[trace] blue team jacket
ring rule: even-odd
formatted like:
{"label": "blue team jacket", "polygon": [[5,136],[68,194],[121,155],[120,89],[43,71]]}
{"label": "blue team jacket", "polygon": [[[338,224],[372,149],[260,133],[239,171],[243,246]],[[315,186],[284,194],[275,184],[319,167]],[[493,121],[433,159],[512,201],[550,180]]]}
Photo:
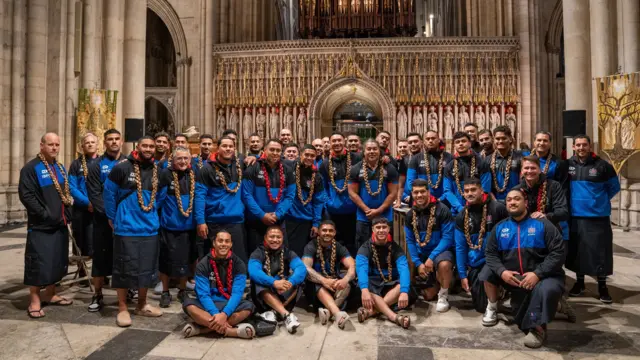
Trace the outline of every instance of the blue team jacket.
{"label": "blue team jacket", "polygon": [[[324,205],[328,199],[325,192],[321,175],[316,168],[307,168],[300,164],[300,171],[301,169],[300,180],[301,184],[296,184],[296,194],[293,200],[293,204],[285,217],[300,221],[312,221],[312,226],[317,227],[322,219],[322,212]],[[312,174],[315,174],[314,185],[313,199],[304,206],[297,193],[299,189],[302,194],[302,198],[307,201],[310,191]],[[296,166],[298,160],[293,165],[295,172]]]}
{"label": "blue team jacket", "polygon": [[[264,287],[272,288],[275,280],[287,279],[294,287],[302,284],[306,278],[307,270],[304,264],[297,254],[283,246],[280,250],[285,252],[284,259],[284,277],[282,278],[278,275],[280,268],[280,253],[276,251],[272,251],[266,252],[264,246],[261,245],[253,251],[250,257],[248,268],[251,281]],[[265,259],[269,255],[270,263],[270,273],[266,273]],[[289,277],[290,269],[293,273]]]}
{"label": "blue team jacket", "polygon": [[[405,215],[405,224],[404,228],[407,247],[414,266],[417,267],[428,259],[436,260],[435,258],[445,251],[451,249],[454,243],[453,237],[454,221],[448,208],[432,196],[430,205],[427,208],[420,210],[414,207]],[[432,231],[430,240],[425,246],[421,246],[425,241],[428,220],[432,206],[436,206],[435,215],[436,219]],[[416,213],[418,216],[416,225],[419,233],[419,239],[416,239],[412,223]]]}
{"label": "blue team jacket", "polygon": [[620,185],[619,180],[613,166],[598,156],[593,155],[588,157],[586,163],[581,163],[576,156],[572,157],[569,161],[570,193],[570,201],[571,215],[577,217],[608,217],[611,213],[611,205],[610,201],[620,190]]}
{"label": "blue team jacket", "polygon": [[[195,273],[195,292],[199,301],[210,315],[215,315],[223,311],[228,317],[233,314],[242,300],[246,284],[247,272],[245,263],[233,253],[230,258],[221,260],[216,260],[216,266],[220,279],[217,279],[211,263],[213,258],[210,252],[205,257],[198,262]],[[232,284],[231,288],[228,287],[227,276],[229,261],[232,261]],[[217,285],[217,281],[220,281],[227,294],[231,294],[229,300],[221,294]],[[222,311],[216,307],[215,302],[227,302]]]}
{"label": "blue team jacket", "polygon": [[[471,166],[472,156],[476,159],[476,169],[475,176],[480,178],[482,187],[485,193],[491,193],[491,173],[483,161],[481,156],[475,153],[469,156],[463,156],[457,157],[446,165],[444,169],[444,191],[443,196],[444,200],[449,206],[453,216],[457,215],[464,207],[466,200],[459,190],[455,179],[458,177],[461,190],[464,190],[464,179],[470,176],[471,172],[470,170]],[[454,166],[456,161],[458,162],[458,173],[453,175]]]}
{"label": "blue team jacket", "polygon": [[[160,192],[167,195],[162,197],[163,203],[158,203],[158,207],[162,209],[160,216],[160,226],[166,230],[175,231],[182,231],[193,230],[195,227],[193,207],[188,217],[185,217],[178,208],[177,200],[174,187],[178,185],[174,183],[172,168],[162,170],[159,176]],[[195,181],[195,174],[189,169],[186,171],[178,171],[178,179],[182,208],[185,212],[188,209],[190,200],[190,186],[192,179]]]}
{"label": "blue team jacket", "polygon": [[[520,151],[512,150],[512,159],[508,184],[503,192],[499,192],[494,183],[494,177],[499,187],[503,187],[505,178],[505,169],[507,164],[508,154],[506,158],[501,155],[499,151],[496,150],[492,155],[484,158],[485,166],[489,169],[491,176],[491,191],[497,200],[505,201],[508,192],[514,187],[520,183],[520,178],[522,154]],[[491,168],[491,163],[493,154],[496,157],[495,175]]]}
{"label": "blue team jacket", "polygon": [[240,162],[240,169],[234,157],[229,165],[225,165],[217,161],[213,156],[200,170],[197,176],[195,199],[194,207],[196,224],[200,225],[205,223],[224,224],[236,224],[243,223],[245,218],[245,206],[243,202],[241,188],[234,193],[226,190],[223,185],[219,174],[223,175],[229,189],[232,191],[242,186],[238,181],[242,170],[242,162]]}
{"label": "blue team jacket", "polygon": [[[430,170],[429,178],[433,186],[429,189],[431,194],[440,200],[444,192],[444,167],[442,173],[438,173],[439,167],[439,160],[443,155],[444,166],[446,166],[453,158],[451,154],[447,152],[438,152],[434,153],[428,153],[428,158]],[[413,156],[410,162],[405,183],[403,198],[404,199],[411,196],[412,184],[415,179],[422,179],[427,180],[425,157],[425,152],[421,152]]]}
{"label": "blue team jacket", "polygon": [[90,202],[88,196],[87,183],[87,179],[84,175],[85,170],[87,171],[87,176],[92,162],[97,160],[99,158],[86,158],[87,169],[83,168],[82,161],[82,156],[73,161],[70,166],[68,180],[69,180],[70,192],[74,200],[74,207],[87,208]]}
{"label": "blue team jacket", "polygon": [[[377,166],[376,170],[372,171],[365,165],[363,160],[351,168],[351,173],[349,179],[349,183],[355,183],[359,184],[359,195],[362,200],[369,208],[374,209],[378,208],[382,205],[389,194],[387,184],[398,184],[398,174],[396,166],[389,164]],[[363,222],[370,223],[372,219],[368,219],[363,210],[359,208],[357,210],[357,220]],[[393,210],[391,206],[380,215],[386,217],[388,221],[393,221]],[[370,195],[366,187],[364,177],[367,176],[371,191],[374,193],[382,186],[381,191],[375,196]],[[379,183],[380,175],[380,171],[384,171],[383,180],[382,184]]]}
{"label": "blue team jacket", "polygon": [[[342,154],[337,156],[332,155],[322,162],[320,169],[324,182],[324,187],[326,191],[328,199],[326,205],[327,211],[331,214],[353,214],[357,207],[349,197],[348,190],[345,185],[348,181],[350,174],[346,173],[347,169],[347,160],[351,161],[351,168],[362,160],[358,154],[352,152],[348,153],[346,151]],[[331,165],[333,172],[336,187],[345,190],[339,193],[331,182],[329,171],[329,163]]]}
{"label": "blue team jacket", "polygon": [[375,277],[381,281],[380,273],[373,259],[373,255],[372,246],[376,246],[380,267],[384,276],[388,278],[388,270],[387,256],[390,250],[392,252],[391,259],[394,264],[392,267],[392,281],[399,281],[400,285],[400,291],[403,293],[409,293],[411,282],[410,272],[406,256],[398,244],[392,241],[388,245],[382,246],[375,245],[370,241],[366,241],[360,248],[356,257],[356,272],[360,289],[369,289],[370,278]]}
{"label": "blue team jacket", "polygon": [[265,179],[266,174],[263,173],[261,166],[264,162],[270,181],[270,191],[273,198],[276,199],[278,195],[280,181],[278,165],[273,169],[266,164],[266,160],[259,159],[254,164],[246,169],[242,183],[242,198],[247,210],[248,217],[253,220],[261,220],[266,213],[275,212],[277,219],[282,220],[291,207],[296,192],[296,188],[293,170],[288,163],[280,162],[282,164],[285,178],[285,187],[281,198],[278,204],[272,203],[267,194]]}

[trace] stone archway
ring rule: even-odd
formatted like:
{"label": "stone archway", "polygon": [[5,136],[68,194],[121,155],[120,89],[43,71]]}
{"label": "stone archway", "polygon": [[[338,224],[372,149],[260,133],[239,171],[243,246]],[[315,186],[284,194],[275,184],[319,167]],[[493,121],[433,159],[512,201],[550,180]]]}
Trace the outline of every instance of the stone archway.
{"label": "stone archway", "polygon": [[[173,94],[157,93],[151,94],[147,93],[145,96],[145,134],[153,136],[156,132],[163,131],[167,132],[172,136],[180,131],[176,131],[175,116],[175,90]],[[152,106],[156,108],[155,114],[165,113],[167,115],[156,118],[150,115]]]}

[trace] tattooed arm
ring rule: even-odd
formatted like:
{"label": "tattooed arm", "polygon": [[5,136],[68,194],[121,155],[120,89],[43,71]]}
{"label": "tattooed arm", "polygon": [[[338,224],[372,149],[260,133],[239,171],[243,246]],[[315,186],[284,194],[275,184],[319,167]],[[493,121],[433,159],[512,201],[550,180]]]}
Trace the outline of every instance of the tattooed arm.
{"label": "tattooed arm", "polygon": [[307,280],[317,284],[325,286],[324,285],[324,283],[327,279],[313,269],[313,259],[308,257],[303,257],[303,261],[307,269]]}

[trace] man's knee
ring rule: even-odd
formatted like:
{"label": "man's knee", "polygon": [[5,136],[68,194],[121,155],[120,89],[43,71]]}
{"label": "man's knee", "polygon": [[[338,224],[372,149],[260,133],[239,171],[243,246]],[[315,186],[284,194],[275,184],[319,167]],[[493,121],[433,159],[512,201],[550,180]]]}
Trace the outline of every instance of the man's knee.
{"label": "man's knee", "polygon": [[561,297],[564,292],[564,286],[563,279],[557,278],[551,277],[553,278],[545,278],[538,282],[532,291],[536,294],[542,294],[546,297]]}
{"label": "man's knee", "polygon": [[451,273],[453,269],[453,263],[449,261],[440,261],[438,265],[438,271],[444,273]]}

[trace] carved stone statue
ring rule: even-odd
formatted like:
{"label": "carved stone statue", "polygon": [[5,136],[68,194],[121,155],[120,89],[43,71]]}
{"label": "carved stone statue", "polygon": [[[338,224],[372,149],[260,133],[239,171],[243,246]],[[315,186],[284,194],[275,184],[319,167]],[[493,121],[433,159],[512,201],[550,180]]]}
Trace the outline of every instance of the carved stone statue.
{"label": "carved stone statue", "polygon": [[469,123],[470,121],[470,117],[468,113],[467,112],[466,106],[462,106],[459,108],[458,119],[458,131],[463,131],[464,129],[465,124]]}
{"label": "carved stone statue", "polygon": [[401,105],[398,112],[396,120],[397,121],[398,131],[398,138],[401,139],[405,139],[407,135],[408,123],[408,118],[405,110],[405,106]]}
{"label": "carved stone statue", "polygon": [[478,106],[476,109],[474,116],[475,122],[480,130],[484,129],[487,127],[485,114],[484,114],[482,106]]}
{"label": "carved stone statue", "polygon": [[427,116],[428,126],[428,130],[432,130],[438,132],[438,115],[435,110],[436,110],[434,106],[431,106],[429,110],[428,117]]}
{"label": "carved stone statue", "polygon": [[420,110],[420,107],[415,107],[414,110],[413,119],[412,124],[413,122],[413,128],[414,132],[423,133],[423,117]]}
{"label": "carved stone statue", "polygon": [[506,124],[510,129],[513,135],[515,136],[516,125],[517,121],[516,115],[513,112],[513,108],[508,106],[507,110],[507,114],[505,114],[505,122]]}
{"label": "carved stone statue", "polygon": [[299,114],[297,118],[296,124],[297,132],[296,130],[297,139],[299,144],[303,144],[306,143],[306,133],[307,119],[305,109],[306,108],[300,107],[299,112]]}
{"label": "carved stone statue", "polygon": [[239,119],[238,115],[237,110],[236,108],[231,108],[231,113],[229,116],[228,122],[227,123],[227,127],[228,129],[232,129],[236,131],[238,130],[238,125]]}
{"label": "carved stone statue", "polygon": [[447,139],[452,139],[455,125],[455,121],[451,106],[446,106],[444,115],[443,117],[445,130],[444,128],[444,138]]}
{"label": "carved stone statue", "polygon": [[256,131],[258,135],[261,139],[265,139],[266,129],[265,129],[267,121],[265,113],[265,109],[261,107],[259,110],[259,112],[256,117]]}
{"label": "carved stone statue", "polygon": [[630,149],[635,149],[635,130],[636,126],[632,120],[628,118],[622,121],[621,130],[621,134],[622,148],[632,150]]}
{"label": "carved stone statue", "polygon": [[253,131],[253,122],[251,108],[246,107],[243,119],[243,137],[246,141],[250,136]]}
{"label": "carved stone statue", "polygon": [[217,123],[216,121],[217,127],[217,133],[220,138],[226,127],[226,121],[223,108],[218,109]]}
{"label": "carved stone statue", "polygon": [[[492,106],[489,121],[489,125],[491,130],[495,129],[496,127],[500,125],[501,120],[501,116],[500,115],[497,111],[497,106]],[[513,129],[512,132],[513,134]]]}
{"label": "carved stone statue", "polygon": [[291,108],[287,108],[285,115],[284,115],[282,128],[285,129],[293,129],[293,119],[292,110]]}
{"label": "carved stone statue", "polygon": [[272,106],[268,121],[268,134],[269,138],[277,138],[279,134],[278,133],[278,129],[279,115],[277,112],[277,108]]}

